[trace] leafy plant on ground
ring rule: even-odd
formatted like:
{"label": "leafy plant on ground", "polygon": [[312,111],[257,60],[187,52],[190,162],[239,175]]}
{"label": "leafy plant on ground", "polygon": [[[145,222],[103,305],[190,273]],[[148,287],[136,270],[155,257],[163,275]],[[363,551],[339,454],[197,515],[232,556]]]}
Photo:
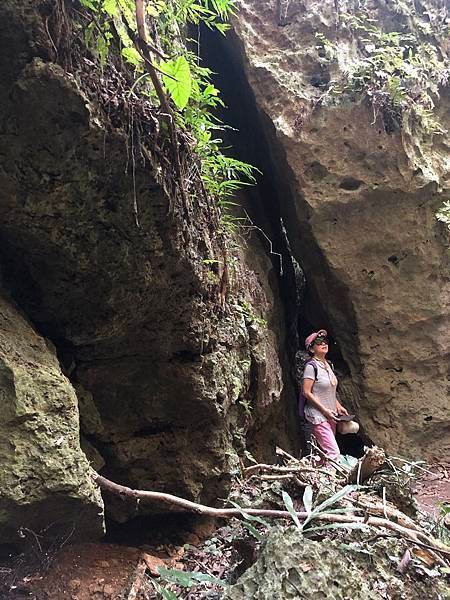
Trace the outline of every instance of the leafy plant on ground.
{"label": "leafy plant on ground", "polygon": [[229,503],[237,509],[238,509],[240,513],[244,519],[241,524],[247,529],[252,536],[259,541],[264,540],[264,535],[250,522],[258,523],[267,529],[271,526],[267,521],[260,517],[248,514],[243,508],[233,501],[229,499]]}
{"label": "leafy plant on ground", "polygon": [[[199,173],[195,173],[194,165],[190,177],[200,176],[206,192],[215,199],[223,214],[228,213],[230,199],[241,186],[255,183],[254,170],[251,165],[227,156],[224,152],[221,134],[226,127],[215,115],[216,108],[224,106],[219,91],[211,81],[212,71],[201,65],[196,41],[187,37],[187,32],[196,27],[203,25],[225,34],[229,27],[227,20],[236,10],[236,0],[79,0],[84,9],[91,13],[91,19],[84,31],[84,41],[103,69],[107,62],[119,49],[122,60],[133,71],[134,79],[129,92],[145,99],[156,107],[161,106],[164,110],[164,99],[155,87],[155,76],[173,110],[173,117],[169,115],[170,126],[185,134],[193,151],[199,162]],[[145,48],[136,15],[140,5],[145,11],[145,22],[151,32]],[[224,219],[224,226],[232,228],[236,226],[235,218]]]}
{"label": "leafy plant on ground", "polygon": [[199,582],[211,583],[223,587],[227,584],[217,578],[204,573],[184,571],[173,569],[167,569],[159,566],[158,571],[160,578],[169,583],[175,583],[183,587],[188,588]]}
{"label": "leafy plant on ground", "polygon": [[[332,513],[336,511],[341,511],[341,509],[325,510],[352,492],[357,490],[361,486],[352,485],[348,485],[341,489],[314,508],[310,507],[308,517],[304,521],[302,525],[302,530],[304,530],[307,524],[323,512]],[[344,509],[342,510],[348,511],[348,509]]]}

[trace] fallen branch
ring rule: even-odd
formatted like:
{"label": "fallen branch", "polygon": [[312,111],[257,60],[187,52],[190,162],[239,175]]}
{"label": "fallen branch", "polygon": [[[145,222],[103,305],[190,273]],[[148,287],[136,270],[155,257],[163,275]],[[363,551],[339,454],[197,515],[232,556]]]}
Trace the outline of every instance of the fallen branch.
{"label": "fallen branch", "polygon": [[[288,511],[267,509],[230,509],[216,508],[200,504],[166,493],[132,489],[115,483],[96,473],[93,478],[100,488],[108,492],[126,499],[155,501],[175,506],[182,510],[218,518],[242,518],[243,513],[254,516],[291,519],[293,515]],[[450,548],[427,535],[422,531],[416,531],[384,518],[369,516],[360,517],[351,515],[320,513],[313,518],[319,521],[344,524],[357,523],[368,527],[383,528],[399,533],[402,537],[413,542],[419,542],[429,544],[435,554],[436,561],[444,567],[448,564],[437,554],[442,553],[448,556],[450,552]],[[304,520],[309,516],[307,512],[296,512],[297,518]]]}
{"label": "fallen branch", "polygon": [[146,561],[142,560],[138,565],[135,572],[135,577],[126,600],[136,600],[141,589],[147,567]]}
{"label": "fallen branch", "polygon": [[361,507],[370,514],[376,516],[383,516],[400,524],[412,530],[421,531],[421,529],[413,520],[398,509],[384,502],[380,501],[375,498],[360,494],[359,494],[357,499],[351,499],[355,504]]}
{"label": "fallen branch", "polygon": [[257,464],[245,468],[243,471],[245,477],[260,471],[269,471],[273,473],[288,474],[286,473],[298,474],[302,472],[323,473],[329,474],[327,470],[312,467],[300,466],[283,466],[264,464]]}
{"label": "fallen branch", "polygon": [[276,447],[276,454],[279,456],[286,458],[291,461],[298,462],[298,458],[297,460],[295,457],[288,453],[286,451],[279,447]]}
{"label": "fallen branch", "polygon": [[[268,475],[262,475],[258,478],[262,481],[272,481],[287,480],[291,479],[295,477],[294,473],[281,474],[280,472],[280,474]],[[257,475],[252,475],[252,477],[257,477]]]}

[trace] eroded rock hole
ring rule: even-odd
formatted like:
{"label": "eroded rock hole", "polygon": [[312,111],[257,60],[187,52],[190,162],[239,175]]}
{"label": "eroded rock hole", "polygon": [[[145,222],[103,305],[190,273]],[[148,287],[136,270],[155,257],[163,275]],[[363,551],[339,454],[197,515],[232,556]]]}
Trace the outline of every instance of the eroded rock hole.
{"label": "eroded rock hole", "polygon": [[363,183],[361,180],[358,180],[351,177],[347,177],[349,178],[344,178],[341,182],[339,186],[342,189],[349,191],[355,191],[359,189]]}

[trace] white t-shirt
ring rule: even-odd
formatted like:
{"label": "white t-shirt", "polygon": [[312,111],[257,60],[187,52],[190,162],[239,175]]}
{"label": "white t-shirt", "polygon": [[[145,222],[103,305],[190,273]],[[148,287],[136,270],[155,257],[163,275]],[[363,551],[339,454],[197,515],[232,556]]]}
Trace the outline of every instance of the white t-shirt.
{"label": "white t-shirt", "polygon": [[[337,408],[336,388],[338,383],[335,375],[328,363],[323,363],[320,361],[315,360],[307,363],[304,370],[303,379],[312,379],[314,382],[312,389],[312,393],[317,397],[323,406],[335,412]],[[326,417],[317,409],[311,403],[307,401],[305,407],[305,416],[306,420],[313,424],[318,424],[327,421]],[[317,378],[316,380],[314,369],[312,362],[317,366]]]}

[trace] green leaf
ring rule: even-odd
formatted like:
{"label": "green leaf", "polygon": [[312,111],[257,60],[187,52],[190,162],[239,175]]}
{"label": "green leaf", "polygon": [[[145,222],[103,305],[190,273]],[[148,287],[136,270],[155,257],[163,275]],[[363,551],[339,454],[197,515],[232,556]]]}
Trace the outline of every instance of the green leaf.
{"label": "green leaf", "polygon": [[163,600],[177,600],[177,595],[173,592],[169,590],[165,589],[161,587],[159,590],[159,592],[163,598]]}
{"label": "green leaf", "polygon": [[164,84],[176,106],[180,110],[186,107],[190,97],[192,88],[192,78],[189,63],[183,55],[174,60],[163,61],[159,64],[159,68],[167,75],[163,75]]}
{"label": "green leaf", "polygon": [[305,489],[304,491],[303,498],[303,502],[305,509],[309,516],[312,510],[312,506],[313,492],[312,488],[309,484]]}
{"label": "green leaf", "polygon": [[354,467],[357,463],[358,461],[359,460],[354,457],[349,455],[340,455],[339,460],[340,464],[341,464],[345,467],[350,469]]}
{"label": "green leaf", "polygon": [[117,0],[104,0],[103,3],[102,7],[105,12],[109,15],[113,17],[117,15],[118,11]]}
{"label": "green leaf", "polygon": [[98,11],[98,6],[94,0],[80,0],[81,5],[94,11]]}
{"label": "green leaf", "polygon": [[292,499],[289,494],[285,491],[283,489],[282,496],[283,500],[286,507],[298,529],[302,530],[302,527],[299,520],[294,508]]}
{"label": "green leaf", "polygon": [[133,47],[127,47],[122,49],[122,55],[127,63],[137,66],[140,66],[143,62],[143,60],[137,50]]}
{"label": "green leaf", "polygon": [[183,571],[172,569],[167,569],[163,567],[158,567],[158,573],[162,579],[169,583],[175,583],[183,587],[188,588],[192,587],[195,583],[202,582],[212,583],[224,587],[227,585],[221,580],[208,574],[195,572]]}
{"label": "green leaf", "polygon": [[259,541],[261,541],[264,537],[254,526],[247,522],[243,521],[244,522],[241,522],[243,527],[249,531],[253,537]]}
{"label": "green leaf", "polygon": [[311,520],[315,517],[322,512],[324,512],[326,508],[332,505],[350,493],[359,488],[355,485],[348,485],[343,488],[336,493],[332,496],[323,502],[314,509],[304,522],[303,527]]}
{"label": "green leaf", "polygon": [[270,525],[267,521],[260,517],[255,515],[251,515],[245,512],[245,510],[236,503],[231,500],[228,500],[229,503],[239,510],[240,514],[247,520],[257,522],[267,527],[270,527]]}

